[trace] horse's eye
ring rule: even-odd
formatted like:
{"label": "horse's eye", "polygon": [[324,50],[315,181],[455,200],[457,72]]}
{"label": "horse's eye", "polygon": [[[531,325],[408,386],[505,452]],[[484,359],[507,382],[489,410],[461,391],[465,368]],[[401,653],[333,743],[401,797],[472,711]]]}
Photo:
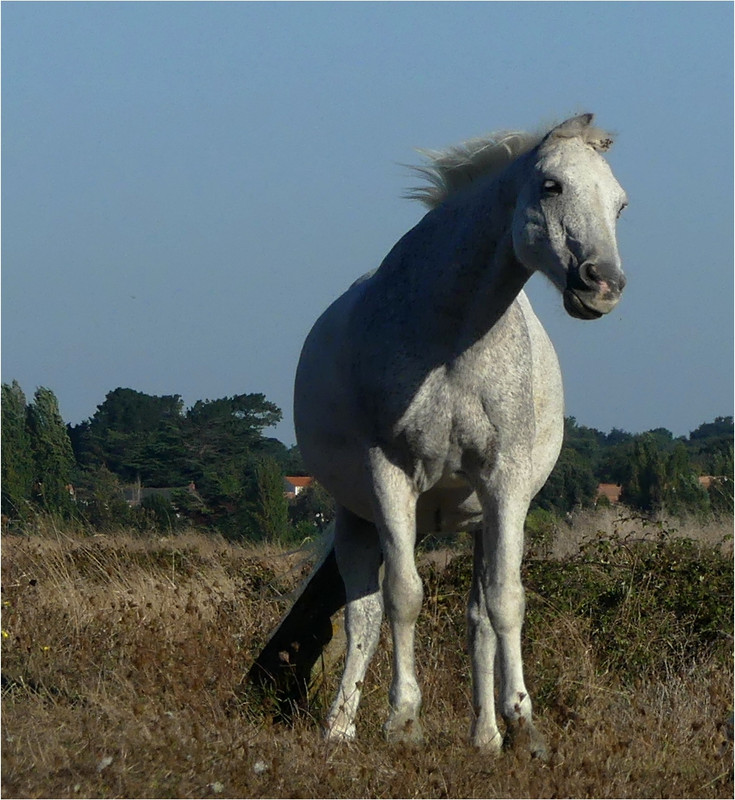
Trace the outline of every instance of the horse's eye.
{"label": "horse's eye", "polygon": [[562,185],[557,181],[552,179],[548,179],[543,182],[543,190],[546,195],[558,195],[562,193]]}

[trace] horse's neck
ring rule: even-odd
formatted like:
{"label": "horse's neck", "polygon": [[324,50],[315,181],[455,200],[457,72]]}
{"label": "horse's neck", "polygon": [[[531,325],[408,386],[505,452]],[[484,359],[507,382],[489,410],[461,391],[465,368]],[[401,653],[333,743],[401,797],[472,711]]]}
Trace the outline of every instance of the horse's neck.
{"label": "horse's neck", "polygon": [[414,273],[409,282],[413,284],[416,304],[413,312],[427,314],[427,325],[436,338],[463,348],[483,337],[507,311],[521,291],[530,274],[515,258],[511,234],[514,203],[511,187],[497,181],[466,190],[426,216],[414,231],[403,255],[401,268]]}

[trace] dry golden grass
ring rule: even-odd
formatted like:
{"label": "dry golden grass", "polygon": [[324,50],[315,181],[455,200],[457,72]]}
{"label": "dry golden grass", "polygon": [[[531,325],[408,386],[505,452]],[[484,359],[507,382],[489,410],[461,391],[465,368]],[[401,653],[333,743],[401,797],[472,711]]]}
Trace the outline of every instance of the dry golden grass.
{"label": "dry golden grass", "polygon": [[732,709],[732,657],[666,663],[665,677],[644,675],[630,684],[600,665],[584,619],[551,606],[554,599],[529,596],[530,623],[525,645],[528,683],[537,698],[538,722],[551,744],[552,759],[547,766],[512,751],[493,761],[466,746],[470,690],[464,639],[464,585],[458,577],[467,554],[461,553],[447,571],[425,562],[426,601],[418,632],[418,660],[425,701],[426,747],[417,750],[389,747],[379,731],[385,714],[390,670],[389,645],[386,639],[369,673],[358,723],[360,742],[352,745],[326,746],[317,726],[337,680],[331,676],[310,713],[289,727],[273,722],[269,700],[258,697],[242,682],[248,666],[288,604],[288,595],[306,570],[299,557],[263,547],[243,547],[194,532],[171,538],[143,539],[125,533],[97,536],[63,532],[46,523],[28,536],[3,536],[3,656],[2,795],[6,797],[732,797],[733,788],[730,716]]}
{"label": "dry golden grass", "polygon": [[607,536],[616,535],[650,539],[656,537],[663,529],[673,536],[690,539],[706,545],[720,545],[732,555],[733,541],[733,522],[732,517],[725,519],[713,517],[702,519],[695,516],[671,517],[665,514],[659,514],[652,517],[645,517],[622,506],[613,506],[595,510],[585,509],[574,513],[567,524],[563,523],[558,525],[558,534],[555,538],[551,554],[555,557],[562,557],[576,552],[583,541],[596,534]]}

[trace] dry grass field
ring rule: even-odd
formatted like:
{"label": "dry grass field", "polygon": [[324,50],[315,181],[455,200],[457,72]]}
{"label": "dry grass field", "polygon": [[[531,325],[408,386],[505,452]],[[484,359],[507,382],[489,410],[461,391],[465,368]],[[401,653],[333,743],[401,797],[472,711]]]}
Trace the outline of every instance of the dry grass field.
{"label": "dry grass field", "polygon": [[287,605],[288,595],[308,568],[302,555],[234,544],[199,533],[142,538],[123,531],[103,536],[63,530],[44,520],[25,531],[2,536],[2,795],[13,797],[733,797],[732,708],[732,539],[732,521],[707,525],[669,522],[648,524],[609,513],[578,518],[545,543],[544,552],[531,551],[525,568],[528,608],[525,642],[527,682],[535,698],[538,722],[551,745],[551,761],[544,765],[512,750],[493,761],[466,745],[471,690],[465,644],[464,606],[468,584],[469,550],[466,541],[421,555],[425,600],[418,633],[418,661],[423,691],[426,746],[414,750],[387,746],[381,735],[390,669],[388,637],[371,667],[358,722],[359,743],[327,747],[319,735],[319,721],[337,681],[331,674],[308,712],[289,726],[274,721],[272,699],[258,696],[242,681],[249,665]]}

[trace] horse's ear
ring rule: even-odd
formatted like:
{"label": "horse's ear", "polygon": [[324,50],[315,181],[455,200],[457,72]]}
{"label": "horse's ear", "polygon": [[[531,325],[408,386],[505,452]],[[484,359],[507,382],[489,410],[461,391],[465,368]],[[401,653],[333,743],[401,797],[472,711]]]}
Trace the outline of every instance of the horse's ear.
{"label": "horse's ear", "polygon": [[548,138],[556,137],[561,138],[573,138],[579,136],[583,136],[592,122],[594,115],[590,113],[586,113],[569,119],[552,129],[548,135]]}
{"label": "horse's ear", "polygon": [[580,137],[589,145],[597,151],[604,152],[612,146],[613,140],[608,133],[592,125],[594,114],[587,113],[569,119],[552,129],[546,136],[545,140],[556,138],[569,138]]}

